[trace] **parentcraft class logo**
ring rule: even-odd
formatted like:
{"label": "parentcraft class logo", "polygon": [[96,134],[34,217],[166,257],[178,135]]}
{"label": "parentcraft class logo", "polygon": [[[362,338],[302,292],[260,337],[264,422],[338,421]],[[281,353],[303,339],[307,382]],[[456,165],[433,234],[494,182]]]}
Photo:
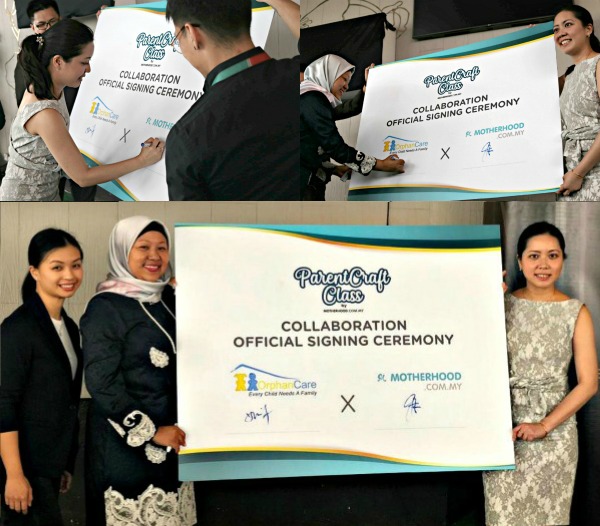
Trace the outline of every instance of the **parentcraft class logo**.
{"label": "parentcraft class logo", "polygon": [[339,304],[359,304],[365,300],[365,293],[362,289],[366,287],[374,287],[378,293],[382,293],[391,280],[388,269],[381,268],[374,272],[368,272],[357,266],[337,272],[326,272],[322,270],[313,270],[308,267],[299,267],[294,271],[293,276],[302,290],[310,286],[323,287],[321,298],[323,303],[328,306]]}
{"label": "parentcraft class logo", "polygon": [[115,124],[119,118],[119,115],[115,114],[100,98],[101,97],[96,96],[92,101],[91,106],[89,112],[93,118]]}
{"label": "parentcraft class logo", "polygon": [[428,151],[428,141],[422,141],[405,139],[392,136],[387,136],[383,141],[383,154],[390,155],[396,153],[409,153],[419,151]]}
{"label": "parentcraft class logo", "polygon": [[481,72],[479,66],[474,66],[471,70],[465,70],[460,68],[449,74],[441,76],[439,75],[435,76],[431,75],[427,76],[423,81],[427,88],[435,85],[439,86],[437,90],[439,95],[443,95],[449,92],[457,91],[463,89],[463,80],[468,79],[474,82],[476,78]]}
{"label": "parentcraft class logo", "polygon": [[288,377],[256,368],[252,366],[244,364],[240,364],[231,371],[233,376],[236,392],[246,393],[250,396],[269,396],[286,395],[307,394],[316,395],[317,382],[313,381],[307,381],[292,377]]}
{"label": "parentcraft class logo", "polygon": [[143,58],[145,62],[158,60],[162,60],[166,54],[166,48],[171,45],[175,37],[171,31],[167,31],[158,35],[151,35],[144,32],[140,33],[136,38],[137,48],[143,47],[145,48]]}

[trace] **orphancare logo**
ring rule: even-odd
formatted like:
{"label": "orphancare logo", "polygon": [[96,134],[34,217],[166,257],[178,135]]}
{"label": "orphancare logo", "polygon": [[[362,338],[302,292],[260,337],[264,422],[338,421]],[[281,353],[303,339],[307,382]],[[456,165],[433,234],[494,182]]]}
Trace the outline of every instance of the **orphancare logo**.
{"label": "orphancare logo", "polygon": [[92,116],[92,118],[101,120],[115,124],[120,116],[116,114],[104,103],[100,97],[96,96],[93,100],[89,112]]}
{"label": "orphancare logo", "polygon": [[252,396],[302,395],[307,394],[316,395],[317,382],[311,381],[304,381],[298,378],[284,376],[271,372],[256,368],[246,364],[240,364],[231,371],[235,380],[235,392],[245,392]]}
{"label": "orphancare logo", "polygon": [[166,53],[165,48],[171,45],[174,39],[174,36],[171,30],[158,35],[150,35],[145,33],[141,33],[136,37],[137,49],[142,46],[146,47],[143,58],[144,61],[162,60],[165,56]]}
{"label": "orphancare logo", "polygon": [[349,269],[345,269],[339,272],[326,272],[322,270],[313,270],[307,267],[300,267],[295,270],[293,276],[298,282],[300,288],[304,289],[308,286],[323,286],[321,298],[324,304],[330,306],[337,304],[355,304],[362,303],[365,299],[365,293],[361,289],[368,286],[374,287],[378,293],[382,293],[391,280],[388,269],[381,268],[375,272],[368,272],[359,266]]}
{"label": "orphancare logo", "polygon": [[427,88],[431,87],[433,85],[438,85],[438,94],[443,95],[449,92],[457,91],[463,88],[463,79],[469,79],[474,82],[476,78],[481,72],[478,66],[475,66],[469,70],[465,70],[461,68],[458,69],[448,75],[438,76],[428,75],[423,81]]}
{"label": "orphancare logo", "polygon": [[396,153],[407,153],[419,151],[427,151],[428,147],[428,142],[408,139],[405,139],[392,136],[387,136],[383,142],[383,153],[390,155]]}

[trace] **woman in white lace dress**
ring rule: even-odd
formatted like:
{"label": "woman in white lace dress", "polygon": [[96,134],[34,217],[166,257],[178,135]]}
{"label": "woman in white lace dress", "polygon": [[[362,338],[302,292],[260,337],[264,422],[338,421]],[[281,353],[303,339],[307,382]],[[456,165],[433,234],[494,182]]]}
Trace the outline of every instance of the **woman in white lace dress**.
{"label": "woman in white lace dress", "polygon": [[109,273],[107,279],[100,283],[81,320],[86,385],[92,397],[88,419],[86,443],[87,525],[132,526],[190,526],[196,523],[193,483],[178,483],[178,450],[185,442],[185,433],[177,426],[175,322],[173,289],[170,285],[171,271],[169,261],[170,237],[164,224],[136,215],[120,221],[113,230],[109,244]]}
{"label": "woman in white lace dress", "polygon": [[69,117],[63,94],[64,87],[78,87],[90,69],[90,61],[94,51],[93,34],[88,27],[74,20],[66,19],[59,22],[42,34],[34,34],[24,39],[18,59],[23,69],[28,85],[11,128],[8,165],[0,189],[0,201],[59,201],[59,182],[62,171],[82,187],[89,186],[109,181],[158,162],[163,155],[164,143],[154,138],[146,139],[146,145],[136,157],[115,163],[93,167],[88,167],[68,131]]}
{"label": "woman in white lace dress", "polygon": [[575,64],[568,69],[564,76],[559,79],[561,89],[560,104],[563,130],[564,156],[566,172],[559,190],[559,200],[584,201],[600,201],[600,42],[594,33],[593,21],[589,11],[579,6],[574,5],[561,10],[556,16],[554,22],[554,36],[557,47],[572,58]]}
{"label": "woman in white lace dress", "polygon": [[[558,290],[555,285],[561,273],[565,256],[565,243],[561,232],[554,225],[543,222],[530,225],[521,234],[517,247],[518,261],[526,281],[525,287],[508,294],[505,299],[508,354],[516,470],[484,472],[486,526],[543,526],[568,525],[578,456],[578,447],[575,414],[598,390],[598,368],[592,319],[586,306]],[[578,384],[569,392],[567,382],[567,370],[574,359]]]}

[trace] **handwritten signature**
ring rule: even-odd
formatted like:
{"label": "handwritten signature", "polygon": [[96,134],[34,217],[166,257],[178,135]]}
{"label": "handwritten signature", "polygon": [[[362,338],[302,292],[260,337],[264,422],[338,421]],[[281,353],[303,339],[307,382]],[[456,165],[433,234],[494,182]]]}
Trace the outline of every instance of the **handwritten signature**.
{"label": "handwritten signature", "polygon": [[407,417],[411,414],[417,414],[417,410],[422,408],[416,398],[416,394],[412,394],[404,401],[404,406],[407,410]]}
{"label": "handwritten signature", "polygon": [[272,412],[268,410],[266,403],[259,411],[253,411],[247,412],[245,418],[245,422],[252,422],[256,421],[260,419],[266,419],[268,425],[270,422],[270,416]]}
{"label": "handwritten signature", "polygon": [[487,157],[491,157],[491,153],[494,151],[492,147],[490,142],[487,142],[483,147],[481,151],[484,155],[483,154],[484,159],[487,155]]}

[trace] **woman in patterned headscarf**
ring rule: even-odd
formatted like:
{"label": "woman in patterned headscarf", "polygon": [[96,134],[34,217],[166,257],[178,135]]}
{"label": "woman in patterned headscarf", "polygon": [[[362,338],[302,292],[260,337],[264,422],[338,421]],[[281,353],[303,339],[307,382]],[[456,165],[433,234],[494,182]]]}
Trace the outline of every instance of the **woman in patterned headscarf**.
{"label": "woman in patterned headscarf", "polygon": [[98,292],[89,303],[81,321],[86,385],[92,397],[87,429],[86,462],[86,487],[88,510],[88,525],[124,525],[188,526],[196,523],[193,483],[178,483],[177,454],[185,442],[185,434],[177,425],[176,388],[176,362],[174,300],[169,259],[170,239],[168,231],[162,223],[138,215],[120,221],[114,228],[109,241],[109,275],[97,288]]}
{"label": "woman in patterned headscarf", "polygon": [[[307,182],[306,199],[324,200],[326,185],[334,174],[343,177],[352,169],[368,176],[372,169],[396,173],[404,171],[404,161],[393,155],[381,160],[359,151],[346,144],[337,129],[334,121],[358,115],[361,111],[364,98],[365,86],[356,97],[346,103],[342,103],[342,96],[348,89],[349,82],[355,68],[340,56],[330,54],[317,59],[306,68],[303,80],[300,85],[300,113],[301,171]],[[330,163],[331,158],[342,165],[337,167]],[[365,71],[365,82],[368,77],[369,67]]]}

